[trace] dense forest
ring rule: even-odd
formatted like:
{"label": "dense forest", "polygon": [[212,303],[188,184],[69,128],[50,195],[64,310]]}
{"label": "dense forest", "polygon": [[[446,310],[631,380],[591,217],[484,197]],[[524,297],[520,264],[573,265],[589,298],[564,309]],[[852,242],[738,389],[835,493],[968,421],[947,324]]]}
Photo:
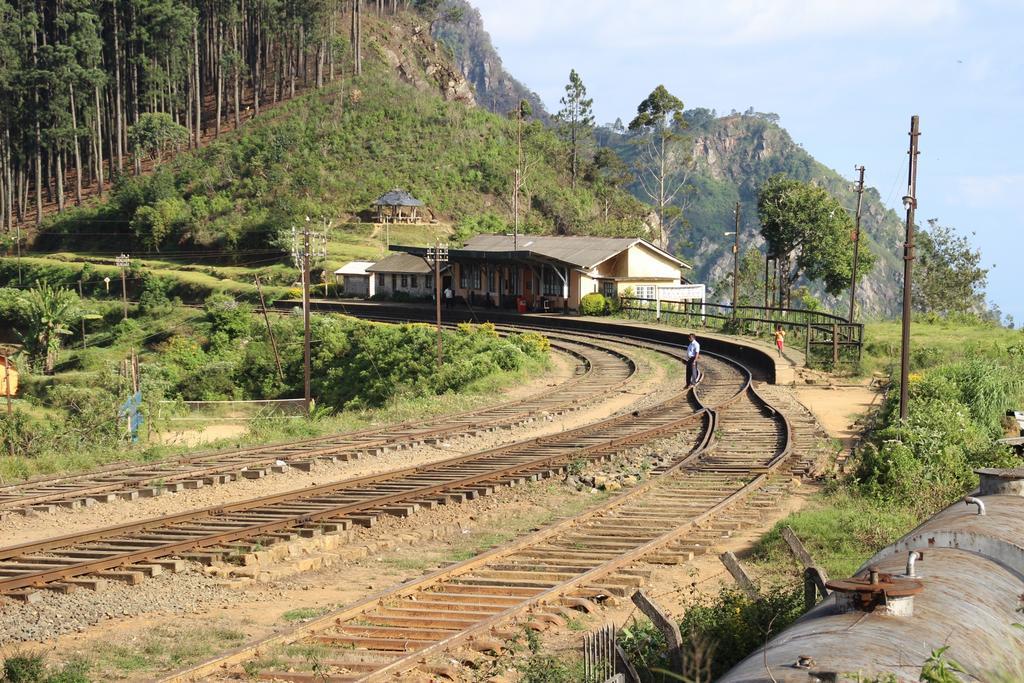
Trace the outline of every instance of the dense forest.
{"label": "dense forest", "polygon": [[48,211],[58,211],[92,193],[101,194],[118,173],[139,173],[166,152],[185,147],[194,147],[306,88],[318,87],[340,76],[343,68],[358,74],[361,69],[361,17],[368,12],[378,15],[413,9],[427,14],[438,11],[438,3],[425,0],[233,0],[5,0],[0,3],[0,224],[9,230],[15,222],[33,221],[38,225]]}

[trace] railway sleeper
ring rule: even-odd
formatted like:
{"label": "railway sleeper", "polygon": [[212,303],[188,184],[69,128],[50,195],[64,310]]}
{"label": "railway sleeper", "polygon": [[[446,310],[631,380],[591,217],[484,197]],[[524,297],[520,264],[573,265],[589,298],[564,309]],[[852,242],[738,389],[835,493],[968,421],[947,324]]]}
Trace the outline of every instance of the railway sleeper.
{"label": "railway sleeper", "polygon": [[311,642],[324,645],[342,647],[358,648],[375,651],[414,652],[433,644],[435,640],[424,640],[368,637],[350,636],[328,636],[312,636],[304,640],[304,642]]}

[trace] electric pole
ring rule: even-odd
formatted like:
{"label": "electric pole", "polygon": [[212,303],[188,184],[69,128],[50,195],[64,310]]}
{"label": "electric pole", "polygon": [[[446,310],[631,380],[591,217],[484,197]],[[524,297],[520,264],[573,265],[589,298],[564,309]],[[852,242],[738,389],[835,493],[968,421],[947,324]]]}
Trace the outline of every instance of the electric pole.
{"label": "electric pole", "polygon": [[908,416],[908,389],[912,280],[912,266],[914,258],[914,217],[917,206],[916,187],[917,166],[919,151],[918,147],[919,137],[919,116],[913,115],[911,119],[907,194],[903,198],[903,203],[906,209],[906,233],[904,249],[904,267],[902,328],[900,399],[900,420],[905,421]]}
{"label": "electric pole", "polygon": [[[4,379],[7,414],[11,415],[13,411],[11,396],[11,385],[9,359],[9,352],[4,351]],[[13,438],[11,442],[13,448]]]}
{"label": "electric pole", "polygon": [[434,268],[435,282],[435,296],[437,339],[437,364],[439,368],[443,364],[441,313],[441,299],[442,295],[441,286],[441,264],[448,261],[448,245],[442,246],[438,241],[433,248],[428,247],[427,252],[427,258],[432,264]]}
{"label": "electric pole", "polygon": [[[82,350],[86,348],[86,321],[85,315],[82,315],[81,320]],[[80,300],[84,300],[83,287],[83,283],[81,279],[78,282],[78,288]]]}
{"label": "electric pole", "polygon": [[734,243],[732,247],[734,264],[733,273],[733,294],[732,298],[733,318],[735,319],[738,313],[737,309],[738,301],[738,283],[739,271],[738,264],[739,246],[740,224],[740,203],[737,201],[735,205],[734,215],[735,219],[735,230],[732,232],[725,232],[724,236],[734,236]]}
{"label": "electric pole", "polygon": [[862,211],[862,203],[864,188],[864,181],[865,167],[862,165],[855,166],[855,170],[859,172],[859,178],[856,187],[856,191],[858,196],[855,220],[855,228],[853,236],[853,257],[851,287],[849,318],[849,322],[854,322],[857,281],[857,272],[858,266],[860,234]]}
{"label": "electric pole", "polygon": [[330,223],[324,220],[324,231],[318,232],[311,230],[310,225],[311,219],[307,215],[306,222],[300,235],[297,229],[293,225],[293,258],[297,267],[301,270],[302,284],[304,336],[304,404],[308,417],[311,405],[311,338],[310,313],[310,271],[311,261],[326,258],[326,236]]}
{"label": "electric pole", "polygon": [[122,290],[123,308],[123,319],[128,320],[128,305],[126,287],[126,272],[130,264],[130,258],[128,254],[123,253],[115,259],[115,265],[121,269]]}

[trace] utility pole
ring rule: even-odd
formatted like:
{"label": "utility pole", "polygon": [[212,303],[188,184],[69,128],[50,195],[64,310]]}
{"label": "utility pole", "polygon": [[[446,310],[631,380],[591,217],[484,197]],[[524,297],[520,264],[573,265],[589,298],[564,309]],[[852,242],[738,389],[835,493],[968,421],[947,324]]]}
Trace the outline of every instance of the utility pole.
{"label": "utility pole", "polygon": [[[81,318],[82,349],[84,350],[86,347],[86,328],[85,317],[84,314]],[[83,288],[83,283],[81,279],[78,282],[78,288],[80,299],[84,299]]]}
{"label": "utility pole", "polygon": [[9,416],[13,413],[13,409],[11,397],[11,386],[9,360],[9,355],[5,350],[4,357],[4,372],[5,376],[4,378],[7,412]]}
{"label": "utility pole", "polygon": [[260,281],[258,275],[254,276],[259,298],[263,317],[265,321],[270,341],[274,355],[279,378],[284,382],[284,375],[276,341],[270,322]]}
{"label": "utility pole", "polygon": [[293,257],[297,267],[301,270],[303,299],[304,347],[304,404],[308,417],[312,401],[311,394],[311,337],[310,314],[310,269],[311,261],[326,258],[326,229],[330,227],[330,223],[324,220],[324,232],[315,232],[311,230],[310,225],[311,219],[307,215],[305,224],[301,233],[301,241],[297,228],[293,227]]}
{"label": "utility pole", "polygon": [[121,269],[122,290],[123,308],[123,319],[128,320],[128,305],[126,287],[126,272],[130,264],[130,258],[128,254],[123,253],[115,259],[115,265]]}
{"label": "utility pole", "polygon": [[441,286],[441,264],[448,261],[448,245],[442,246],[438,241],[433,248],[428,247],[427,252],[427,259],[432,262],[434,268],[435,280],[435,300],[436,316],[437,338],[437,364],[439,368],[443,364],[441,313],[441,299],[442,295]]}
{"label": "utility pole", "polygon": [[732,248],[734,260],[733,277],[733,295],[732,299],[733,315],[734,320],[737,316],[738,294],[738,283],[739,271],[738,264],[740,225],[740,204],[737,200],[735,207],[734,213],[735,219],[735,230],[732,232],[725,232],[724,236],[734,236],[735,240]]}
{"label": "utility pole", "polygon": [[908,416],[908,405],[909,393],[908,388],[912,282],[912,268],[914,257],[914,217],[917,206],[916,181],[919,150],[918,145],[920,133],[918,115],[913,115],[911,119],[907,194],[903,198],[903,203],[906,209],[906,233],[904,249],[904,267],[901,362],[900,399],[900,420],[905,421]]}
{"label": "utility pole", "polygon": [[860,233],[862,213],[862,203],[864,188],[864,181],[865,167],[862,165],[855,166],[855,170],[859,172],[859,178],[856,187],[856,191],[858,196],[855,220],[855,230],[853,236],[853,257],[851,286],[850,307],[848,321],[854,323],[857,282],[857,275],[859,252]]}
{"label": "utility pole", "polygon": [[17,257],[18,279],[19,285],[23,285],[22,272],[21,249],[21,239],[20,222],[16,227],[16,249]]}
{"label": "utility pole", "polygon": [[767,311],[769,307],[769,263],[770,257],[768,252],[768,248],[766,243],[765,263],[764,280],[764,307]]}

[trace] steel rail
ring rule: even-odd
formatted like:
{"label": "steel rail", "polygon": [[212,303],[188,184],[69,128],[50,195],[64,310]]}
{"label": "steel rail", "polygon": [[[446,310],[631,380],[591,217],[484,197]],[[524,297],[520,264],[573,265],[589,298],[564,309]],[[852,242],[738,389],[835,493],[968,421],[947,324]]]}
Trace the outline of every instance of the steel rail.
{"label": "steel rail", "polygon": [[[41,585],[50,582],[182,552],[186,550],[217,545],[282,529],[334,518],[403,501],[416,500],[446,491],[545,469],[549,471],[575,457],[597,457],[605,452],[682,428],[706,412],[701,410],[663,420],[688,402],[685,393],[637,413],[617,416],[556,435],[541,437],[431,464],[234,503],[147,520],[0,549],[1,574],[15,572],[14,576],[0,576],[0,592]],[[74,563],[45,571],[17,572],[17,558],[99,540],[112,539],[133,532],[160,530],[173,533],[175,524],[229,517],[230,513],[265,508],[276,503],[302,501],[336,491],[357,491],[359,486],[385,481],[398,482],[404,477],[438,472],[456,465],[466,465],[476,461],[482,464],[515,450],[528,452],[523,462],[500,468],[489,466],[486,472],[438,484],[417,486],[401,492],[382,495],[316,512],[285,516],[281,519],[232,531],[191,538],[93,560]],[[543,447],[555,447],[556,454],[536,456],[529,453]],[[616,435],[615,429],[627,426],[626,434]],[[655,420],[654,426],[643,426],[644,420]],[[641,429],[628,430],[631,425],[641,425]],[[611,430],[611,435],[602,435],[600,430]]]}
{"label": "steel rail", "polygon": [[[24,509],[30,506],[82,498],[160,482],[201,479],[220,474],[238,472],[239,468],[269,466],[278,460],[291,461],[335,456],[347,452],[373,450],[410,442],[495,428],[527,419],[539,408],[550,405],[547,409],[556,413],[578,407],[623,385],[635,375],[637,365],[628,356],[613,349],[575,340],[566,340],[570,343],[606,353],[625,361],[627,376],[611,383],[592,381],[597,357],[588,357],[562,342],[557,348],[582,360],[586,371],[560,384],[557,394],[550,390],[497,406],[442,416],[425,424],[434,426],[425,429],[422,422],[411,421],[350,432],[256,447],[218,451],[156,463],[121,465],[75,475],[36,479],[0,487],[0,509]],[[62,485],[72,482],[126,474],[124,479],[68,489]],[[58,490],[5,499],[11,492],[58,486],[63,486]],[[588,378],[594,389],[582,395],[574,394],[568,399],[560,398],[568,390],[586,385]],[[230,462],[181,471],[174,469],[226,459]],[[294,451],[323,443],[321,449]],[[360,441],[363,437],[376,437],[376,440]],[[257,459],[246,459],[249,455],[263,456]],[[520,413],[507,414],[521,407]],[[144,473],[135,478],[131,473]]]}
{"label": "steel rail", "polygon": [[[726,495],[696,516],[660,535],[535,595],[525,597],[503,610],[414,651],[400,654],[398,658],[362,675],[347,675],[336,680],[377,681],[415,667],[428,658],[540,605],[558,600],[573,590],[607,576],[646,555],[670,545],[695,527],[747,497],[760,488],[792,452],[792,428],[785,415],[771,407],[752,387],[748,372],[743,389],[714,410],[705,408],[710,420],[701,441],[686,457],[665,470],[664,475],[705,471],[700,458],[715,447],[714,437],[722,412],[728,413],[743,396],[748,396],[784,438],[768,459],[751,468],[751,479],[740,488]],[[163,680],[178,682],[195,680],[213,673],[223,666],[244,660],[256,651],[264,651],[273,645],[294,642],[304,633],[316,632],[338,626],[380,607],[388,607],[386,601],[421,593],[427,599],[431,592],[424,590],[458,578],[531,546],[539,546],[543,542],[655,492],[674,477],[662,476],[638,486],[585,513],[455,565],[438,570],[416,581],[378,593],[340,611],[324,616],[293,632],[271,636],[251,645],[173,675]],[[707,465],[706,471],[718,471],[714,465]],[[382,653],[368,648],[366,655]],[[359,627],[352,626],[352,633],[359,634]]]}

